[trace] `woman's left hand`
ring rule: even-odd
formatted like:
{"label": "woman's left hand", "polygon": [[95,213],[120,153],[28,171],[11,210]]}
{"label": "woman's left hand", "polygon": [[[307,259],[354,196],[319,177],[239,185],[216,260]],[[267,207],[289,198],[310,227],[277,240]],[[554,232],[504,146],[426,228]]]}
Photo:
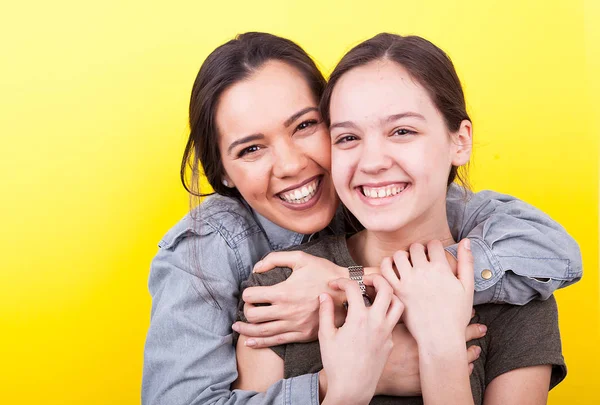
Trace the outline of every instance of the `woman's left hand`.
{"label": "woman's left hand", "polygon": [[[294,342],[316,341],[319,325],[319,302],[318,298],[321,293],[328,293],[335,301],[335,322],[338,327],[344,323],[345,311],[342,305],[346,295],[329,287],[329,281],[348,277],[348,270],[329,261],[300,251],[272,252],[255,265],[253,272],[262,273],[277,267],[287,267],[292,269],[293,273],[287,280],[272,286],[250,287],[243,291],[244,307],[244,314],[250,323],[236,322],[232,328],[247,338],[246,345],[253,348],[262,348]],[[268,306],[255,305],[269,302]]]}
{"label": "woman's left hand", "polygon": [[473,260],[468,239],[464,239],[459,245],[458,254],[457,275],[454,274],[448,262],[441,241],[434,241],[427,243],[427,253],[423,245],[415,244],[410,246],[409,253],[401,251],[394,254],[393,261],[399,274],[394,271],[391,258],[385,258],[381,265],[382,274],[386,279],[405,306],[403,320],[419,345],[432,343],[437,344],[445,341],[447,337],[464,339],[465,330],[470,320],[473,302],[474,286]]}

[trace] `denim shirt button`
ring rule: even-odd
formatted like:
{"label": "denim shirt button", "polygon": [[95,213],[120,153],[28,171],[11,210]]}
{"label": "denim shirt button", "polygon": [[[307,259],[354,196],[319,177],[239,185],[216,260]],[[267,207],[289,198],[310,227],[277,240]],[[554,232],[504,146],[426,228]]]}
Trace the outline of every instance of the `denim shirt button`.
{"label": "denim shirt button", "polygon": [[486,269],[481,272],[481,277],[486,280],[489,280],[492,276],[493,275],[491,271],[488,269]]}

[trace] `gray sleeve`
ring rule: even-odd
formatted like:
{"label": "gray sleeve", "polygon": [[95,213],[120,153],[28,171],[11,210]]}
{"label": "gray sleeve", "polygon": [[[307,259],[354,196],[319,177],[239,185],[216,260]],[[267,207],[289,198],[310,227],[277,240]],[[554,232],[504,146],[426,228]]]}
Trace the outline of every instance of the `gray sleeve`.
{"label": "gray sleeve", "polygon": [[[534,299],[546,300],[556,289],[571,285],[582,278],[582,266],[581,253],[577,242],[555,221],[538,209],[516,198],[491,191],[484,191],[466,194],[460,186],[452,185],[448,190],[447,205],[448,218],[455,241],[468,237],[471,241],[475,264],[475,304],[488,303],[507,303],[522,305]],[[446,248],[456,257],[456,245]]]}
{"label": "gray sleeve", "polygon": [[[176,246],[160,249],[152,263],[149,281],[149,287],[152,298],[151,320],[145,347],[142,389],[142,405],[270,404],[318,404],[318,374],[312,374],[278,381],[265,393],[229,389],[230,385],[237,377],[236,355],[232,340],[231,326],[235,319],[239,292],[238,270],[237,265],[239,258],[216,233],[206,235],[193,235],[182,238]],[[203,276],[209,281],[218,305],[213,301],[190,263],[191,251],[195,243],[198,248]]]}

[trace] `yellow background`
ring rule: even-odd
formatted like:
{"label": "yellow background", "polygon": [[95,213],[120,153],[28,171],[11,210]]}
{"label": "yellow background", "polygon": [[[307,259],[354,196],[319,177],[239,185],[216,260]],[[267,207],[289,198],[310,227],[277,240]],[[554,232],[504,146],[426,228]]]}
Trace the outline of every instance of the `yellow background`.
{"label": "yellow background", "polygon": [[486,1],[280,1],[181,1],[163,2],[107,0],[102,2],[60,1],[3,2],[0,20],[0,184],[1,188],[0,233],[0,404],[134,404],[139,402],[143,347],[151,307],[147,283],[149,264],[160,238],[186,211],[189,203],[178,179],[179,161],[187,134],[186,116],[190,91],[199,66],[210,51],[239,32],[258,29],[289,37],[303,45],[328,73],[348,47],[382,30],[428,37],[451,55],[463,80],[475,126],[476,147],[471,176],[476,189],[489,188],[513,194],[543,209],[562,224],[580,242],[584,257],[585,277],[581,283],[557,293],[565,355],[569,369],[567,380],[551,393],[551,404],[598,404],[599,319],[598,238],[598,159],[600,123],[599,2],[594,0]]}

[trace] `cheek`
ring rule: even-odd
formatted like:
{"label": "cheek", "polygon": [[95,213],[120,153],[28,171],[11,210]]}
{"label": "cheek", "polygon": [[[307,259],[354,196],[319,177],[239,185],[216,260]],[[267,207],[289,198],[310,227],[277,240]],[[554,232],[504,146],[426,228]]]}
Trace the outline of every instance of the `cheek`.
{"label": "cheek", "polygon": [[338,195],[342,196],[350,192],[349,188],[352,178],[354,163],[354,158],[351,151],[338,150],[334,148],[331,154],[331,160],[332,164],[331,173],[335,189],[338,193]]}
{"label": "cheek", "polygon": [[449,152],[447,147],[441,147],[439,145],[425,145],[417,151],[406,155],[407,169],[410,175],[424,185],[436,187],[439,186],[445,189],[450,167]]}
{"label": "cheek", "polygon": [[255,161],[251,162],[238,160],[233,162],[224,163],[225,170],[236,186],[242,197],[250,203],[266,195],[269,189],[270,169],[272,163],[270,157],[266,155]]}
{"label": "cheek", "polygon": [[297,142],[297,146],[306,154],[307,158],[315,162],[315,163],[329,172],[331,169],[331,148],[329,134],[324,131],[321,131],[303,139]]}

